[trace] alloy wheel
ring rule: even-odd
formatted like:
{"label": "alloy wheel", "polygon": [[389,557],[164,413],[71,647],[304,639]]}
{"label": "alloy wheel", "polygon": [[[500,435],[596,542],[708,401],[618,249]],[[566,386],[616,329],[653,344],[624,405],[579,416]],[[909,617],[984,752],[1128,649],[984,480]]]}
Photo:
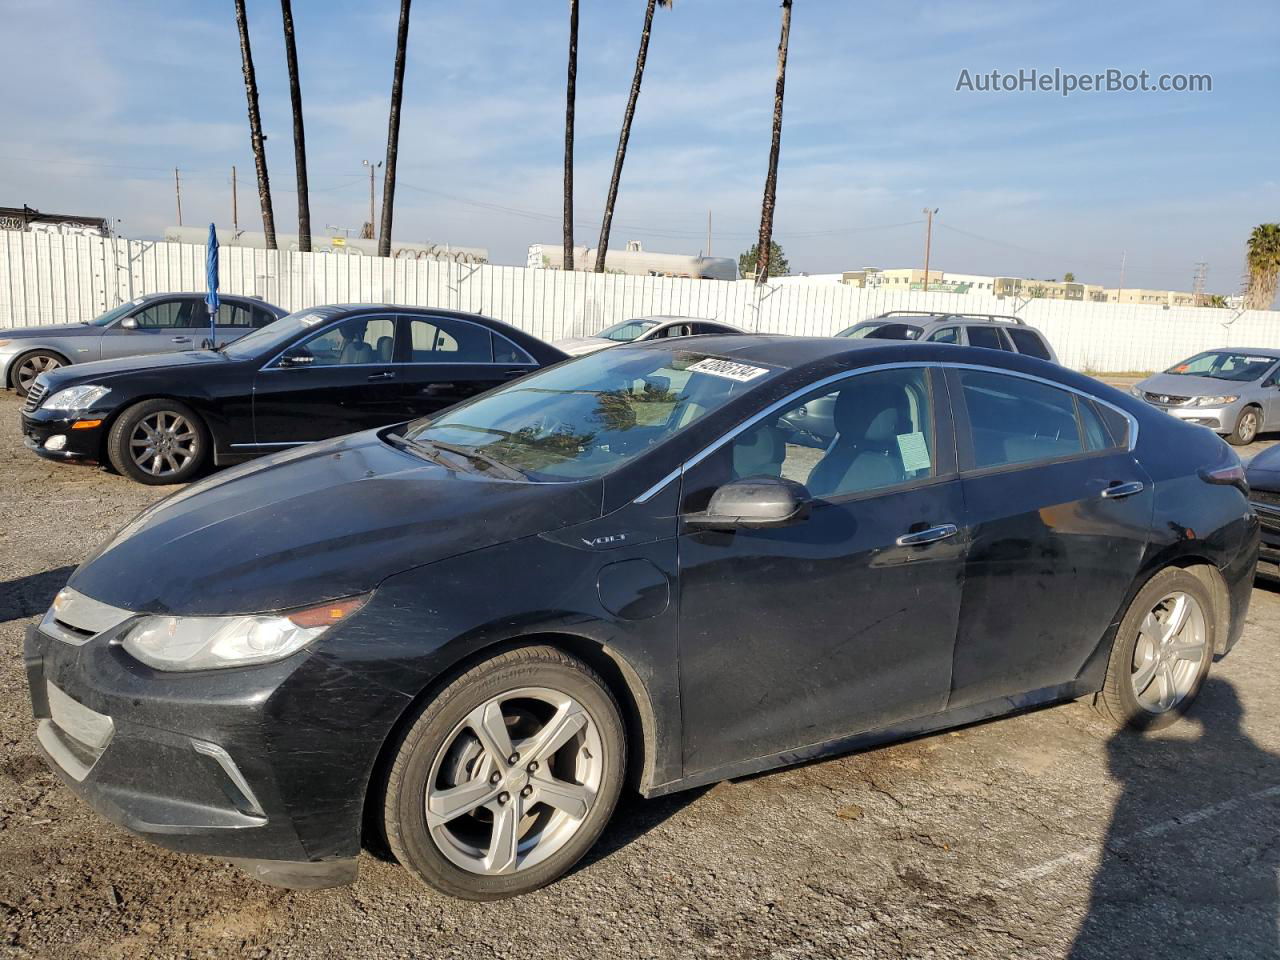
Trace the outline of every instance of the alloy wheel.
{"label": "alloy wheel", "polygon": [[1242,442],[1247,444],[1254,439],[1258,431],[1259,426],[1257,413],[1251,409],[1247,409],[1242,413],[1238,431],[1239,436]]}
{"label": "alloy wheel", "polygon": [[1209,654],[1205,613],[1200,603],[1190,594],[1181,591],[1168,594],[1151,609],[1141,623],[1133,657],[1131,680],[1133,692],[1139,704],[1149,713],[1160,714],[1171,710],[1190,694],[1195,686],[1205,659]]}
{"label": "alloy wheel", "polygon": [[138,422],[130,436],[129,447],[131,457],[140,469],[156,477],[172,476],[183,470],[199,454],[199,436],[193,424],[185,417],[175,412],[161,410],[147,415]]}
{"label": "alloy wheel", "polygon": [[446,737],[430,771],[424,803],[427,828],[439,851],[457,867],[484,876],[510,874],[536,866],[565,846],[586,820],[600,788],[604,770],[604,750],[596,722],[579,702],[564,693],[541,687],[527,687],[497,695],[476,708]]}
{"label": "alloy wheel", "polygon": [[63,362],[54,356],[46,354],[35,354],[25,360],[19,367],[15,375],[19,389],[24,392],[28,392],[40,374],[64,366]]}

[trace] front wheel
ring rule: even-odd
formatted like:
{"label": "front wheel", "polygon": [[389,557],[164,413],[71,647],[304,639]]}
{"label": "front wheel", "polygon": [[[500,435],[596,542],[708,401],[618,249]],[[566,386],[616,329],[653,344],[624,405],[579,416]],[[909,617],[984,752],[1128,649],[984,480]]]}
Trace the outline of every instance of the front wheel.
{"label": "front wheel", "polygon": [[1248,445],[1257,437],[1261,426],[1261,415],[1259,409],[1253,406],[1248,406],[1241,412],[1234,430],[1226,438],[1230,444],[1239,446]]}
{"label": "front wheel", "polygon": [[113,424],[107,440],[107,450],[110,462],[117,471],[141,483],[152,485],[183,483],[193,478],[207,459],[211,441],[207,430],[199,416],[186,405],[172,400],[156,399],[139,403],[125,410]]}
{"label": "front wheel", "polygon": [[1118,629],[1102,690],[1095,697],[1095,709],[1118,726],[1140,729],[1159,729],[1169,725],[1183,715],[1197,696],[1210,667],[1216,643],[1214,601],[1203,580],[1188,570],[1168,567],[1152,577],[1133,600]]}
{"label": "front wheel", "polygon": [[36,350],[19,357],[14,366],[11,377],[13,386],[18,396],[26,396],[39,374],[65,366],[67,361],[59,355],[49,351]]}
{"label": "front wheel", "polygon": [[386,782],[383,823],[386,839],[397,859],[423,882],[447,894],[470,900],[492,900],[526,893],[560,878],[594,844],[612,813],[620,793],[626,761],[624,730],[618,706],[605,684],[586,664],[553,647],[535,646],[515,649],[483,662],[462,675],[428,703],[401,739]]}

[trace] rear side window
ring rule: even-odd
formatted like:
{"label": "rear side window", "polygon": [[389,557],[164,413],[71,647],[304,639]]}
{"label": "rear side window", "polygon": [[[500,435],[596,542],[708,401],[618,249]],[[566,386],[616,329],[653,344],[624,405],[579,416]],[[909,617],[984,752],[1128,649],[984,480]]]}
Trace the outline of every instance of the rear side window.
{"label": "rear side window", "polygon": [[962,370],[958,372],[970,424],[974,465],[978,469],[1061,458],[1083,453],[1085,449],[1078,422],[1074,394],[1036,381],[973,370]]}
{"label": "rear side window", "polygon": [[493,362],[504,364],[532,364],[536,362],[526,352],[511,341],[493,332],[492,336]]}
{"label": "rear side window", "polygon": [[224,301],[219,304],[216,321],[217,326],[249,327],[250,310],[242,304]]}
{"label": "rear side window", "polygon": [[1091,403],[1091,405],[1105,425],[1113,446],[1127,448],[1130,444],[1130,431],[1131,427],[1129,419],[1116,410],[1102,403]]}
{"label": "rear side window", "polygon": [[430,318],[412,318],[408,320],[410,349],[409,362],[418,363],[492,363],[493,359],[490,330],[475,324],[434,317]]}
{"label": "rear side window", "polygon": [[1023,328],[1010,328],[1006,332],[1012,340],[1016,350],[1020,353],[1044,360],[1051,360],[1051,355],[1041,337],[1034,331]]}
{"label": "rear side window", "polygon": [[972,346],[1001,350],[1009,350],[1001,336],[1001,331],[996,327],[967,326],[968,344]]}
{"label": "rear side window", "polygon": [[255,306],[252,310],[252,325],[256,328],[267,326],[278,318],[268,310]]}

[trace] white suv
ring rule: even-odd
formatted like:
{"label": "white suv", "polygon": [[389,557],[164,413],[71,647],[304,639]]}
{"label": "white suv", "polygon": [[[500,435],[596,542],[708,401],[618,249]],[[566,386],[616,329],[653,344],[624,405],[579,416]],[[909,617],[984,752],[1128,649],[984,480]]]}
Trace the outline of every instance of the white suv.
{"label": "white suv", "polygon": [[1016,352],[1056,363],[1058,358],[1042,333],[1026,325],[1025,320],[1009,315],[898,310],[890,311],[859,323],[838,333],[837,337],[907,340],[949,343]]}

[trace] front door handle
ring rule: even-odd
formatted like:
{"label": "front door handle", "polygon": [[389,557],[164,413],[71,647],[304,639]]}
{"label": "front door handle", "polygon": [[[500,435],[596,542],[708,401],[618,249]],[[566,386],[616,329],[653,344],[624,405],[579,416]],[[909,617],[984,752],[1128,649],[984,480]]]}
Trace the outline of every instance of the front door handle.
{"label": "front door handle", "polygon": [[376,381],[393,379],[396,375],[395,371],[384,371],[369,375],[367,379],[370,381]]}
{"label": "front door handle", "polygon": [[1123,483],[1116,483],[1101,490],[1101,497],[1109,499],[1119,499],[1135,495],[1141,492],[1145,489],[1144,483],[1140,481],[1134,481]]}
{"label": "front door handle", "polygon": [[903,535],[897,538],[896,542],[897,546],[916,546],[928,544],[947,539],[954,536],[959,532],[958,527],[954,524],[947,523],[916,532]]}
{"label": "front door handle", "polygon": [[428,395],[432,396],[454,392],[457,388],[457,384],[450,382],[437,382],[426,385],[423,392]]}
{"label": "front door handle", "polygon": [[190,342],[190,338],[183,336],[176,336],[171,338],[171,341],[175,343],[183,343]]}

